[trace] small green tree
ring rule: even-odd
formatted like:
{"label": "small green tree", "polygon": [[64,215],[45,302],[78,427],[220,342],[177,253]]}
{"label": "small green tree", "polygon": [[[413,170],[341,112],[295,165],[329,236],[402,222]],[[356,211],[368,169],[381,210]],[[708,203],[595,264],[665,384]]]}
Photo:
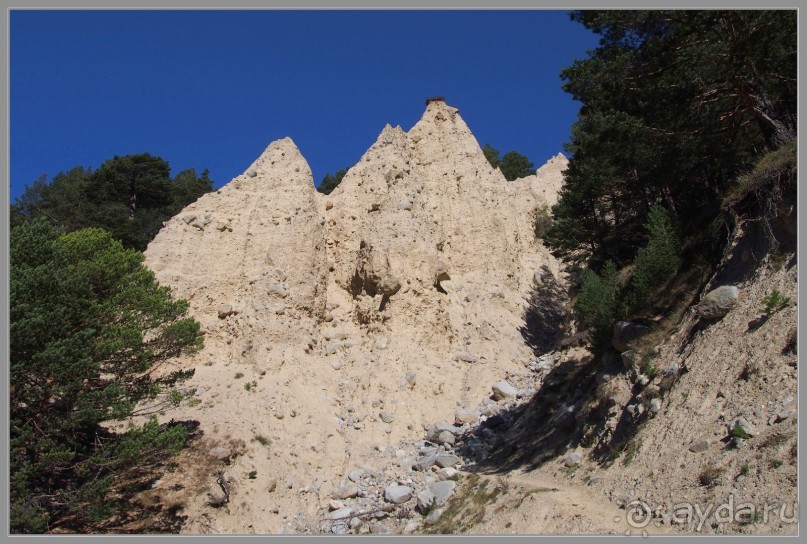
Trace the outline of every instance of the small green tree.
{"label": "small green tree", "polygon": [[500,162],[499,151],[491,146],[487,142],[483,148],[483,153],[490,164],[494,168],[499,168]]}
{"label": "small green tree", "polygon": [[340,184],[350,167],[346,167],[337,171],[333,176],[327,172],[317,189],[321,193],[328,195]]}
{"label": "small green tree", "polygon": [[642,306],[650,295],[676,273],[680,264],[681,243],[678,231],[669,214],[663,207],[656,205],[651,208],[645,227],[648,233],[648,240],[646,246],[638,251],[635,263],[635,267],[631,281],[631,308],[634,312]]}
{"label": "small green tree", "polygon": [[107,429],[104,423],[151,412],[183,398],[173,387],[194,373],[166,368],[176,356],[197,350],[203,345],[198,322],[187,316],[188,302],[171,298],[169,289],[157,283],[152,272],[143,266],[143,254],[127,248],[102,229],[85,229],[66,234],[39,218],[12,229],[10,249],[10,419],[11,527],[13,532],[42,533],[64,523],[75,531],[106,516],[112,506],[107,494],[117,475],[131,467],[148,465],[183,446],[185,433],[182,426],[163,428],[154,420],[118,436]]}
{"label": "small green tree", "polygon": [[611,339],[614,323],[620,315],[619,290],[616,265],[610,259],[605,265],[602,271],[602,276],[589,269],[583,273],[580,290],[576,298],[574,306],[584,325],[590,329],[592,346],[596,350],[602,350]]}
{"label": "small green tree", "polygon": [[515,151],[510,151],[500,158],[500,152],[489,144],[486,143],[482,150],[486,158],[493,168],[500,168],[506,180],[510,181],[533,174],[535,170],[534,164],[525,156]]}
{"label": "small green tree", "polygon": [[552,215],[551,210],[547,204],[541,204],[536,209],[534,225],[534,232],[537,239],[542,239],[552,225]]}
{"label": "small green tree", "polygon": [[510,151],[503,156],[499,165],[502,172],[508,181],[512,181],[522,177],[529,176],[535,172],[534,164],[525,156],[515,151]]}

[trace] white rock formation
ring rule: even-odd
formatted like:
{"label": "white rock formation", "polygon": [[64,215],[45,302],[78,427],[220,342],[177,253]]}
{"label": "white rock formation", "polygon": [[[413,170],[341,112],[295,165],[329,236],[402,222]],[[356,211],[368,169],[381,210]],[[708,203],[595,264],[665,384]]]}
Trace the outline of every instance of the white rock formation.
{"label": "white rock formation", "polygon": [[[205,391],[198,408],[181,407],[166,416],[199,420],[208,437],[225,442],[242,439],[247,445],[245,454],[234,459],[235,469],[293,483],[260,502],[233,500],[229,506],[233,515],[219,521],[221,532],[243,532],[248,523],[256,533],[274,533],[282,528],[282,514],[313,513],[332,498],[328,493],[354,469],[364,467],[403,440],[418,440],[433,422],[454,415],[458,405],[475,406],[490,394],[490,386],[512,371],[523,370],[532,353],[519,334],[535,271],[544,265],[559,279],[560,266],[533,235],[533,216],[539,205],[555,203],[566,159],[560,154],[532,175],[509,183],[488,161],[457,110],[439,101],[429,103],[421,120],[408,132],[387,126],[334,192],[327,196],[316,192],[308,165],[289,137],[272,143],[244,174],[185,208],[167,224],[146,250],[146,263],[161,281],[190,302],[191,312],[204,325],[205,350],[181,364],[197,369],[192,383]],[[204,507],[190,501],[188,532],[194,532],[193,517]],[[252,439],[258,434],[272,439],[269,449]],[[257,387],[243,387],[254,379]]]}

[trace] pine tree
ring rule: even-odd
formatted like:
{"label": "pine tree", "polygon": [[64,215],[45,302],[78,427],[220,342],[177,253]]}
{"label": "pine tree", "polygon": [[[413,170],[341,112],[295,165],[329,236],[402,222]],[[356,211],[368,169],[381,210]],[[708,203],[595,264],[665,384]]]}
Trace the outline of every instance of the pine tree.
{"label": "pine tree", "polygon": [[102,425],[153,409],[163,403],[176,403],[183,397],[174,386],[192,375],[192,371],[170,370],[174,357],[200,349],[202,343],[198,322],[186,316],[188,302],[172,299],[168,288],[157,285],[153,273],[143,266],[141,252],[125,248],[102,229],[84,229],[66,234],[43,219],[36,219],[12,229],[10,251],[10,417],[11,527],[14,532],[42,532],[68,522],[74,530],[109,515],[108,490],[118,475],[129,468],[150,463],[183,446],[183,427],[162,428],[154,421],[118,436]]}

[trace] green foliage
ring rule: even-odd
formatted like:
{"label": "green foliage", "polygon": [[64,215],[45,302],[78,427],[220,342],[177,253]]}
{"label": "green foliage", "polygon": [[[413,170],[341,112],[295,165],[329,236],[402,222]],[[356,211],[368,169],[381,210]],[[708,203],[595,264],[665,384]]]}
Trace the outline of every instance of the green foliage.
{"label": "green foliage", "polygon": [[510,151],[500,158],[499,151],[486,143],[483,149],[483,153],[493,168],[500,168],[506,180],[510,181],[533,174],[535,170],[534,164],[525,156],[515,151]]}
{"label": "green foliage", "polygon": [[327,172],[317,189],[321,193],[328,195],[340,184],[350,167],[346,167],[337,171],[333,176]]}
{"label": "green foliage", "polygon": [[648,379],[652,381],[658,374],[658,370],[651,362],[647,361],[643,365],[641,369],[642,374],[644,374]]}
{"label": "green foliage", "polygon": [[512,181],[522,177],[529,176],[535,172],[534,164],[525,156],[514,151],[510,151],[503,156],[499,164],[499,167],[507,180]]}
{"label": "green foliage", "polygon": [[552,217],[550,208],[545,204],[541,204],[536,210],[534,225],[534,231],[536,238],[541,239],[552,225]]}
{"label": "green foliage", "polygon": [[612,261],[608,261],[602,271],[602,276],[589,269],[584,272],[579,293],[576,298],[574,306],[584,325],[592,331],[591,337],[592,345],[595,350],[604,348],[609,342],[612,335],[614,322],[620,317],[619,288],[617,280],[617,271],[615,265]]}
{"label": "green foliage", "polygon": [[631,281],[631,308],[635,310],[641,307],[645,302],[650,294],[660,287],[677,272],[680,264],[681,244],[677,229],[666,210],[660,206],[656,205],[651,208],[647,222],[645,226],[648,232],[648,241],[645,247],[640,249],[635,260],[635,267]]}
{"label": "green foliage", "polygon": [[248,473],[248,478],[251,479],[256,479],[257,477],[257,471],[253,470]]}
{"label": "green foliage", "polygon": [[771,293],[762,299],[763,305],[760,310],[764,315],[770,315],[788,306],[791,302],[790,297],[784,296],[782,294],[779,290],[775,290]]}
{"label": "green foliage", "polygon": [[564,89],[582,104],[568,147],[571,157],[560,199],[552,211],[556,222],[543,239],[555,255],[569,262],[596,265],[612,258],[622,265],[630,260],[644,240],[644,225],[654,204],[661,202],[681,220],[684,237],[701,232],[719,212],[722,194],[739,175],[751,169],[761,151],[778,147],[794,139],[796,122],[796,12],[792,10],[696,10],[608,11],[587,10],[572,13],[572,18],[601,36],[600,45],[584,59],[563,70]]}
{"label": "green foliage", "polygon": [[742,425],[740,422],[737,422],[731,431],[730,436],[736,439],[750,439],[751,436]]}
{"label": "green foliage", "polygon": [[101,424],[139,414],[149,414],[182,396],[172,390],[176,383],[189,377],[193,371],[154,372],[180,354],[197,350],[203,345],[198,322],[186,317],[188,303],[171,298],[169,289],[158,285],[152,272],[142,265],[142,253],[125,247],[104,230],[86,229],[66,234],[43,219],[34,219],[12,229],[10,249],[10,409],[11,527],[14,532],[44,532],[68,519],[75,527],[105,517],[110,510],[106,495],[117,474],[137,465],[150,463],[181,447],[186,431],[180,426],[163,429],[153,420],[120,436],[107,431]]}
{"label": "green foliage", "polygon": [[207,192],[213,190],[207,169],[199,177],[193,168],[181,172],[171,180],[169,164],[164,160],[146,153],[113,158],[104,162],[97,171],[77,167],[57,174],[49,184],[45,176],[38,179],[11,206],[11,227],[39,217],[45,218],[69,232],[83,228],[103,228],[122,241],[125,247],[142,250],[162,227],[162,223]]}
{"label": "green foliage", "polygon": [[257,383],[254,379],[253,381],[245,383],[243,388],[247,391],[255,391],[257,387]]}
{"label": "green foliage", "polygon": [[500,160],[499,151],[486,143],[483,149],[483,153],[490,164],[494,168],[498,168],[500,164]]}
{"label": "green foliage", "polygon": [[740,176],[735,184],[729,188],[728,193],[723,201],[723,207],[727,209],[734,208],[750,194],[757,194],[772,185],[776,185],[779,181],[795,175],[797,167],[797,141],[794,140],[783,146],[762,156],[749,172]]}

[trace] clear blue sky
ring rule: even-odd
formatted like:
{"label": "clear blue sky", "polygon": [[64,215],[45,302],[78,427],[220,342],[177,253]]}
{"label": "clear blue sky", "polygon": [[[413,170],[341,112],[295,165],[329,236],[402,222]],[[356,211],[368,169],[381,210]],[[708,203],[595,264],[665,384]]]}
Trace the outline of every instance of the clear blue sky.
{"label": "clear blue sky", "polygon": [[561,90],[560,70],[596,46],[597,38],[561,11],[15,11],[11,12],[11,200],[42,173],[50,176],[77,165],[96,168],[111,156],[147,152],[168,159],[174,174],[187,167],[208,168],[217,187],[243,172],[271,141],[290,135],[311,165],[317,185],[325,174],[356,162],[387,123],[409,130],[422,114],[427,96],[441,95],[461,113],[482,146],[487,142],[503,152],[517,150],[539,165],[561,150],[580,106]]}

